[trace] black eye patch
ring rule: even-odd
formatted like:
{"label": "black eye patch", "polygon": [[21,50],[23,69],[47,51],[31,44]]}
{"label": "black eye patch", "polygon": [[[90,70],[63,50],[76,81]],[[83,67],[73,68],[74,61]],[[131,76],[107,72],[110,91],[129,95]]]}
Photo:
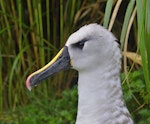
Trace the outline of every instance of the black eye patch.
{"label": "black eye patch", "polygon": [[86,39],[84,39],[74,44],[71,45],[76,48],[83,49],[85,42],[89,40]]}

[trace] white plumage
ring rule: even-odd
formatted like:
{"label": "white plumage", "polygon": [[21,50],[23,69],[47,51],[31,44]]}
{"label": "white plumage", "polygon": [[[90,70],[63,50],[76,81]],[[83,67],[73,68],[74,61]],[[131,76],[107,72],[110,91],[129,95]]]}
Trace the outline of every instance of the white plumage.
{"label": "white plumage", "polygon": [[[133,124],[132,120],[124,102],[122,92],[120,79],[121,59],[121,55],[120,50],[117,42],[115,42],[116,38],[111,33],[101,26],[96,24],[91,24],[82,27],[76,32],[71,35],[67,41],[66,46],[68,46],[69,55],[72,61],[72,65],[74,69],[78,70],[79,74],[78,87],[78,96],[79,94],[78,103],[78,110],[76,124]],[[77,43],[83,40],[86,40],[82,49],[77,48],[72,46],[72,45]]]}

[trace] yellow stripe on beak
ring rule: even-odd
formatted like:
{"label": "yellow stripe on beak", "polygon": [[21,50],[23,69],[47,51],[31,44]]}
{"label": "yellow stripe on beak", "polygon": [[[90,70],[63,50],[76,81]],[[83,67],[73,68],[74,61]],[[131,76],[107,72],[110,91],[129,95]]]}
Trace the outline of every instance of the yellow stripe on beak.
{"label": "yellow stripe on beak", "polygon": [[71,62],[68,50],[68,48],[66,45],[65,47],[61,49],[55,57],[46,65],[42,68],[28,76],[28,77],[26,81],[26,86],[30,91],[32,87],[36,85],[43,80],[59,72],[60,71],[69,69],[71,66]]}
{"label": "yellow stripe on beak", "polygon": [[46,65],[42,68],[35,72],[30,75],[31,76],[32,76],[41,72],[49,67],[54,63],[56,62],[56,61],[60,56],[61,55],[64,48],[62,48],[52,60]]}

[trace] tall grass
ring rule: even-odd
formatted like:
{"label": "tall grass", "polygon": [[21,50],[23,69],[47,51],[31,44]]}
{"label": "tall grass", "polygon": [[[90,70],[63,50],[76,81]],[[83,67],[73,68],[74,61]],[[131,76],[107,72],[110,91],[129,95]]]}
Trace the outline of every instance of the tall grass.
{"label": "tall grass", "polygon": [[[81,3],[79,0],[75,5],[75,1],[65,1],[68,3],[64,3],[64,1],[60,0],[60,2],[46,0],[44,4],[41,0],[35,1],[37,0],[29,1],[31,0],[24,1],[24,2],[20,0],[14,1],[13,0],[5,2],[1,0],[0,3],[0,13],[1,17],[0,32],[1,47],[0,52],[1,50],[0,69],[0,99],[0,105],[1,112],[3,107],[8,108],[15,108],[18,103],[22,104],[26,102],[26,96],[25,92],[27,92],[25,86],[25,81],[27,76],[32,72],[38,69],[47,63],[54,54],[64,45],[65,41],[71,32],[72,28],[71,27],[75,13],[78,9]],[[51,87],[49,84],[43,83],[41,87],[34,92],[41,91],[46,95],[43,96],[47,97],[49,92],[54,92],[49,90],[47,87],[47,85]],[[68,25],[64,25],[67,20]],[[62,78],[61,73],[59,81]],[[61,85],[57,88],[61,88]]]}
{"label": "tall grass", "polygon": [[136,1],[137,7],[137,14],[138,30],[138,36],[139,46],[141,54],[142,60],[143,70],[146,84],[147,94],[147,98],[149,104],[150,102],[150,69],[149,71],[150,67],[150,41],[149,43],[150,39],[150,15],[148,14],[150,10],[150,1],[148,0],[142,1],[138,1],[138,0]]}
{"label": "tall grass", "polygon": [[[61,0],[57,1],[53,0],[49,1],[50,0],[32,0],[23,1],[19,0],[15,1],[11,0],[7,1],[0,0],[0,113],[1,113],[8,109],[15,110],[18,105],[26,105],[32,101],[33,97],[36,96],[35,100],[37,100],[38,104],[43,105],[40,101],[40,99],[50,99],[55,95],[61,97],[62,90],[72,86],[74,84],[70,83],[74,78],[74,71],[70,71],[65,73],[61,73],[51,79],[47,80],[37,88],[33,89],[33,93],[29,93],[34,96],[30,97],[28,92],[25,87],[25,81],[27,76],[34,71],[40,68],[51,60],[51,59],[65,43],[70,34],[83,25],[86,24],[95,22],[105,26],[107,29],[112,31],[121,42],[121,50],[125,53],[123,57],[123,64],[125,77],[123,81],[123,87],[127,87],[126,92],[130,92],[127,100],[128,104],[133,104],[133,106],[129,107],[136,119],[137,113],[141,110],[149,109],[150,101],[150,74],[149,70],[150,66],[150,43],[147,41],[150,41],[150,17],[149,13],[150,9],[150,4],[149,0],[130,0],[126,1],[120,0],[112,0],[102,1],[96,0],[92,1],[68,0]],[[141,69],[144,74],[144,80],[142,80],[142,86],[139,88],[134,78],[132,83],[131,76]],[[138,64],[137,56],[142,57],[142,66]],[[130,58],[128,58],[129,54],[130,50],[131,50]],[[130,93],[131,95],[131,99],[129,100]]]}

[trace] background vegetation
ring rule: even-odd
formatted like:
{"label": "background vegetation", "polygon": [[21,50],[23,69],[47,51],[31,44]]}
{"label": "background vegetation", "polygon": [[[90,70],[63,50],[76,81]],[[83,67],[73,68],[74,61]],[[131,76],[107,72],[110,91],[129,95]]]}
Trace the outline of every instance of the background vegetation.
{"label": "background vegetation", "polygon": [[150,0],[79,0],[58,0],[60,1],[52,0],[28,0],[24,1],[20,0],[8,0],[6,1],[0,0],[0,124],[25,124],[29,123],[36,124],[41,124],[45,123],[50,124],[74,124],[75,122],[77,102],[77,89],[76,85],[77,77],[77,72],[73,71],[73,70],[60,73],[53,78],[47,80],[38,87],[33,89],[32,92],[27,91],[25,85],[25,81],[28,75],[41,67],[50,61],[51,59],[65,43],[70,34],[79,28],[83,25],[95,22],[105,26],[109,30],[113,32],[120,41],[121,45],[121,49],[123,52],[123,68],[121,76],[125,100],[134,120],[138,124],[150,124],[150,41]]}

